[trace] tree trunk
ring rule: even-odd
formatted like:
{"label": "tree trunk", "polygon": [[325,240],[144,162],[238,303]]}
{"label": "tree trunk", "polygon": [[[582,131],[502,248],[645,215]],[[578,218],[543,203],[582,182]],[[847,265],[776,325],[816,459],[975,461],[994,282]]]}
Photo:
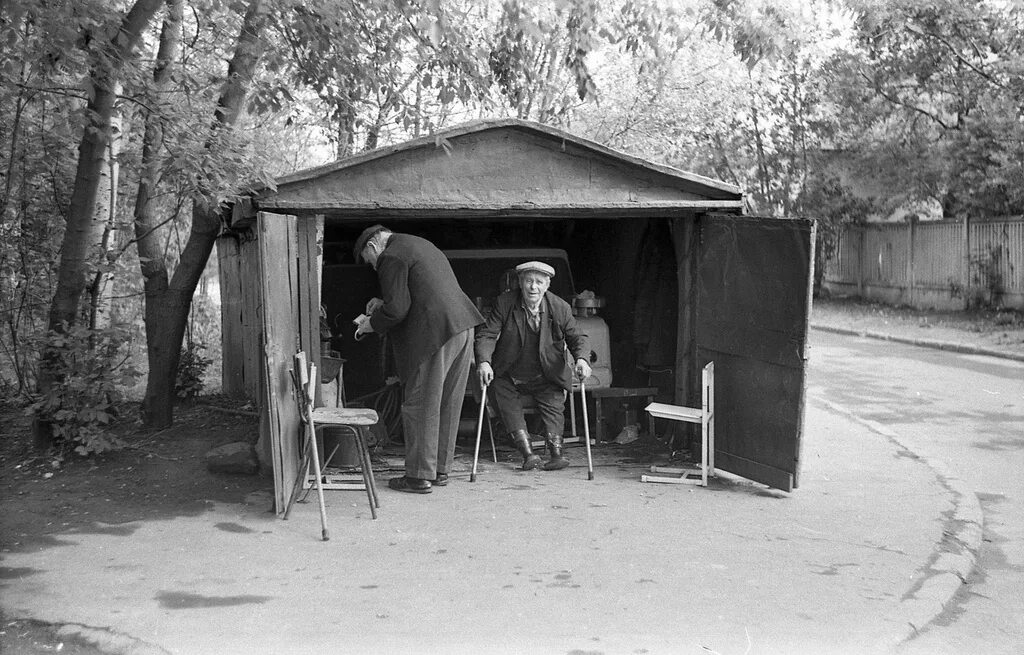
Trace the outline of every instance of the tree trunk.
{"label": "tree trunk", "polygon": [[142,407],[142,421],[147,427],[158,428],[167,427],[173,423],[173,410],[176,397],[175,386],[182,345],[193,295],[220,230],[220,218],[215,208],[205,207],[198,202],[193,206],[193,223],[188,242],[182,252],[180,261],[169,284],[161,285],[159,277],[146,281],[146,298],[145,321],[147,338],[148,368],[147,385]]}
{"label": "tree trunk", "polygon": [[[146,26],[165,0],[137,0],[121,22],[119,28],[110,41],[93,59],[90,75],[91,94],[85,112],[87,120],[80,144],[76,174],[61,251],[56,287],[49,311],[48,326],[50,330],[63,331],[65,325],[74,325],[78,316],[83,292],[87,289],[94,264],[92,257],[100,243],[106,222],[96,217],[95,206],[109,140],[117,90],[125,63],[131,58]],[[52,363],[55,359],[53,348],[47,348],[41,355],[38,384],[41,393],[49,390],[60,375]],[[34,443],[37,448],[46,448],[53,442],[49,422],[37,419],[33,424]]]}
{"label": "tree trunk", "polygon": [[64,323],[75,324],[82,294],[88,286],[90,256],[99,244],[105,222],[97,219],[94,210],[110,134],[117,88],[125,61],[131,57],[144,28],[165,0],[138,0],[126,16],[105,52],[96,57],[91,74],[92,94],[85,113],[89,118],[81,139],[75,180],[61,252],[57,284],[49,315],[49,329],[61,330]]}
{"label": "tree trunk", "polygon": [[[161,266],[163,272],[152,270],[146,278],[146,306],[145,317],[149,370],[142,414],[143,423],[149,428],[162,428],[172,424],[177,370],[192,298],[221,228],[219,208],[214,200],[217,190],[209,189],[206,197],[196,197],[193,202],[192,223],[188,240],[181,254],[177,268],[168,284],[166,270]],[[247,10],[217,107],[206,147],[212,151],[217,141],[216,136],[220,130],[229,129],[237,123],[256,67],[263,51],[262,34],[267,15],[267,1],[253,0]]]}
{"label": "tree trunk", "polygon": [[[142,405],[143,424],[165,426],[171,424],[177,365],[181,353],[165,344],[180,343],[181,335],[175,335],[175,317],[183,311],[187,315],[190,299],[169,291],[167,270],[158,236],[159,221],[150,203],[159,177],[159,154],[163,139],[162,120],[147,113],[143,143],[142,168],[135,208],[135,230],[141,270],[144,279],[145,301],[144,320],[146,332],[148,369],[146,392]],[[172,80],[172,68],[180,50],[183,0],[169,0],[168,13],[163,23],[154,73],[154,95],[160,95],[166,92]],[[184,302],[184,311],[179,307]]]}

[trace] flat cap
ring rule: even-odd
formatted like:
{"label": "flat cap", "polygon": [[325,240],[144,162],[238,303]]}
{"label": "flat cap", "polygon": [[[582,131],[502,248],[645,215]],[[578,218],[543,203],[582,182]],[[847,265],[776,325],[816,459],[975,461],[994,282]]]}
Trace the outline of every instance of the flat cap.
{"label": "flat cap", "polygon": [[387,230],[383,225],[377,224],[365,229],[360,235],[356,241],[353,250],[354,259],[356,263],[362,263],[361,254],[367,243],[376,233]]}
{"label": "flat cap", "polygon": [[545,263],[538,261],[529,261],[516,266],[516,270],[517,274],[522,274],[533,271],[545,274],[553,278],[555,275],[555,271],[553,267]]}

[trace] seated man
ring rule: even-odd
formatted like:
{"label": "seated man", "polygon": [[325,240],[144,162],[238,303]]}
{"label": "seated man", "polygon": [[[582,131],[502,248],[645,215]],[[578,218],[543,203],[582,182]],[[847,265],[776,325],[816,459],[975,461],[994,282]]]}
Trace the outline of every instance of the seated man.
{"label": "seated man", "polygon": [[578,328],[569,303],[548,291],[555,270],[544,262],[530,261],[516,267],[519,289],[506,291],[497,298],[485,324],[476,327],[475,356],[481,384],[490,385],[490,397],[513,442],[523,457],[523,471],[541,467],[541,458],[532,452],[521,400],[522,395],[533,397],[543,423],[544,437],[551,459],[542,466],[546,470],[559,470],[570,464],[563,454],[564,407],[567,392],[571,392],[572,376],[565,350],[571,352],[575,370],[580,379],[585,379],[592,372],[587,358],[590,352],[588,337]]}

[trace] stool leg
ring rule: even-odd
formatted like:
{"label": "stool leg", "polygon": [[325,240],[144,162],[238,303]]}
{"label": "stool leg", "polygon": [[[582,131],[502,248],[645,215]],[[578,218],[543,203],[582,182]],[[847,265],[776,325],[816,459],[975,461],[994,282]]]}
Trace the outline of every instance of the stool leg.
{"label": "stool leg", "polygon": [[380,507],[379,496],[377,492],[375,478],[372,467],[372,459],[369,447],[369,440],[367,436],[367,432],[363,432],[362,434],[367,470],[370,473],[368,477],[373,494],[375,505],[378,509]]}
{"label": "stool leg", "polygon": [[356,429],[361,438],[362,443],[359,447],[363,464],[363,468],[367,475],[364,475],[364,484],[367,484],[372,493],[374,507],[380,508],[379,500],[372,468],[372,461],[369,449],[369,440],[361,427]]}
{"label": "stool leg", "polygon": [[376,509],[377,505],[376,492],[373,477],[373,473],[368,450],[360,428],[356,427],[348,426],[353,432],[355,436],[356,445],[360,454],[362,473],[373,520],[377,518]]}

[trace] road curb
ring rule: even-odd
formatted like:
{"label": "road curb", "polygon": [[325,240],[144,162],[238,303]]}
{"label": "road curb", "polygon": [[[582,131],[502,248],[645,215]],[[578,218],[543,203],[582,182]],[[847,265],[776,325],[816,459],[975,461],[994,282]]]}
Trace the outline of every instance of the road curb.
{"label": "road curb", "polygon": [[825,406],[883,436],[902,449],[915,457],[934,472],[939,481],[954,497],[952,510],[946,513],[942,539],[936,544],[934,554],[921,569],[921,577],[908,588],[901,600],[903,627],[894,632],[891,643],[897,645],[911,639],[944,611],[947,604],[960,589],[976,566],[983,535],[983,515],[980,502],[973,490],[961,479],[950,473],[943,462],[931,460],[912,451],[899,440],[899,435],[880,423],[859,417],[851,411],[828,400],[819,399]]}
{"label": "road curb", "polygon": [[1024,354],[996,350],[970,345],[936,340],[899,337],[881,332],[840,327],[811,323],[809,327],[813,329],[840,334],[871,338],[966,354],[984,355],[1024,362]]}
{"label": "road curb", "polygon": [[121,633],[116,632],[103,628],[96,628],[78,624],[62,624],[56,631],[57,636],[62,638],[76,640],[82,643],[88,644],[109,655],[170,655],[167,651],[160,647]]}

